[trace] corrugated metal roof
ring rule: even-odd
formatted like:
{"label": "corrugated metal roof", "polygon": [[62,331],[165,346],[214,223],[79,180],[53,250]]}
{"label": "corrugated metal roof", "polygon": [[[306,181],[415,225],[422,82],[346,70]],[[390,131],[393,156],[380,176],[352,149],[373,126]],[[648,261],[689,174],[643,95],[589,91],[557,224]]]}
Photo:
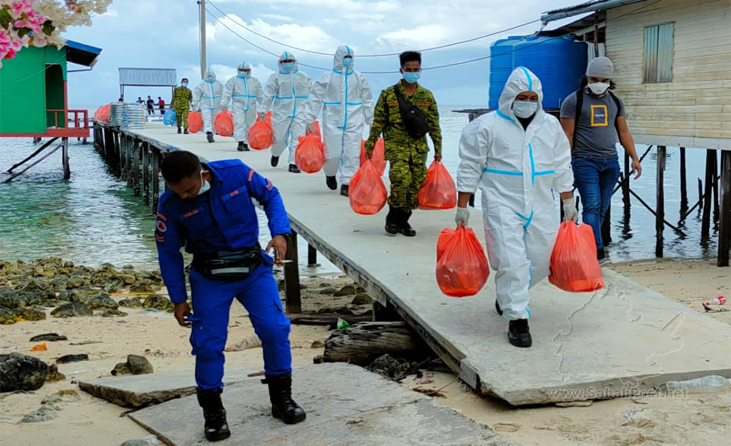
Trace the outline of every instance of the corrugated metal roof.
{"label": "corrugated metal roof", "polygon": [[65,45],[67,49],[67,61],[92,68],[97,61],[102,49],[70,40],[66,40]]}
{"label": "corrugated metal roof", "polygon": [[592,0],[578,5],[550,11],[543,13],[541,19],[544,24],[554,21],[593,11],[608,9],[629,4],[641,2],[647,0]]}
{"label": "corrugated metal roof", "polygon": [[173,86],[177,85],[177,78],[176,69],[162,68],[119,68],[120,86]]}

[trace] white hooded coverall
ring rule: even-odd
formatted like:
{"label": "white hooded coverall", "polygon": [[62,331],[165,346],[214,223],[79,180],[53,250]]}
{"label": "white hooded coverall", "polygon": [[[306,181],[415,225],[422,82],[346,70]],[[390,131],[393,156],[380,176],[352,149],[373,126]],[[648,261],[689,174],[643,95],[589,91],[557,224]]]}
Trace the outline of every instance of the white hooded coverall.
{"label": "white hooded coverall", "polygon": [[[250,127],[256,122],[257,114],[257,104],[261,103],[263,96],[263,92],[261,84],[259,80],[253,77],[240,77],[237,75],[228,80],[224,87],[221,102],[221,107],[227,107],[232,100],[232,107],[234,126],[234,137],[237,142],[243,142],[248,144],[248,132]],[[251,71],[251,67],[247,62],[240,64],[239,69],[245,69]]]}
{"label": "white hooded coverall", "polygon": [[[284,152],[285,148],[289,148],[289,164],[295,164],[295,152],[298,142],[298,137],[305,135],[305,122],[301,119],[304,112],[304,105],[312,87],[312,80],[304,73],[299,71],[296,59],[293,53],[286,51],[279,57],[279,71],[271,75],[264,89],[264,95],[261,106],[262,114],[272,110],[272,123],[275,141],[272,147],[272,156],[279,157]],[[296,62],[292,71],[287,72],[282,69],[282,60],[292,59]]]}
{"label": "white hooded coverall", "polygon": [[[511,74],[500,97],[498,110],[479,117],[465,127],[460,140],[460,162],[457,178],[457,188],[459,192],[474,193],[478,186],[482,192],[482,206],[488,256],[492,268],[497,271],[495,275],[497,298],[505,319],[511,320],[528,318],[530,314],[528,307],[530,299],[529,288],[548,276],[551,256],[559,224],[559,217],[555,207],[553,193],[572,191],[574,181],[571,166],[570,145],[557,118],[543,112],[541,102],[543,98],[541,81],[525,67],[518,67]],[[535,91],[539,98],[538,109],[526,131],[513,113],[512,106],[517,95],[525,91]]]}
{"label": "white hooded coverall", "polygon": [[322,124],[326,162],[324,166],[325,176],[335,176],[339,169],[341,183],[347,186],[359,167],[360,151],[364,125],[373,125],[373,98],[371,89],[364,75],[354,70],[355,60],[346,71],[342,62],[346,55],[354,56],[353,49],[343,45],[338,47],[334,57],[333,70],[322,74],[315,83],[305,108],[305,123],[311,123],[317,118],[322,108],[323,114]]}
{"label": "white hooded coverall", "polygon": [[221,110],[220,105],[223,87],[222,83],[216,80],[216,74],[210,69],[205,72],[204,79],[194,90],[193,97],[192,106],[194,110],[200,109],[204,124],[204,129],[205,133],[214,132],[213,123],[216,116]]}

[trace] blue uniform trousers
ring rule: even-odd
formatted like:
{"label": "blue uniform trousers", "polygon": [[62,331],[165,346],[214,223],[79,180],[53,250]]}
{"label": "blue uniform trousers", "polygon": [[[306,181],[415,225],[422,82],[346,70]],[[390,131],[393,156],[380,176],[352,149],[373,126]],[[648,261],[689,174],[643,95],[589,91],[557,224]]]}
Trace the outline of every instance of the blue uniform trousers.
{"label": "blue uniform trousers", "polygon": [[246,308],[255,331],[262,342],[265,370],[266,375],[279,375],[291,372],[291,355],[289,338],[290,322],[284,312],[279,295],[278,288],[272,273],[271,259],[266,258],[253,274],[243,281],[208,280],[192,267],[189,279],[192,291],[193,314],[188,318],[192,323],[190,342],[192,346],[192,354],[196,356],[195,376],[198,387],[202,389],[216,389],[223,386],[224,366],[225,361],[224,350],[227,338],[230,308],[235,297]]}

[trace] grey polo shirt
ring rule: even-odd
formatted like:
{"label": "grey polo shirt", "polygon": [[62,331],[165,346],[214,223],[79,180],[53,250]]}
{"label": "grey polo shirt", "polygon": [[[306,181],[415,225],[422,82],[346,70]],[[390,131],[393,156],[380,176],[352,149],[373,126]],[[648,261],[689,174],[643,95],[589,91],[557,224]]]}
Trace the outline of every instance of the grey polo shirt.
{"label": "grey polo shirt", "polygon": [[[589,93],[584,89],[583,94],[583,102],[582,109],[579,119],[575,126],[575,142],[572,152],[573,156],[580,155],[604,159],[616,157],[617,153],[616,144],[618,140],[615,123],[617,117],[626,115],[623,103],[619,100],[619,107],[608,91],[602,98]],[[566,98],[562,105],[560,114],[561,118],[575,119],[577,98],[576,91]]]}

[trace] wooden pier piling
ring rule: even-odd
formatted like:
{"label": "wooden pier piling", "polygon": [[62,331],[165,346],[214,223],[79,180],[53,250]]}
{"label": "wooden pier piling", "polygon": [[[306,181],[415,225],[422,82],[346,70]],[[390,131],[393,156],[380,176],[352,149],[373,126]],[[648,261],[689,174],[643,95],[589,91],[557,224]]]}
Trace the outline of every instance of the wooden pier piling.
{"label": "wooden pier piling", "polygon": [[317,266],[317,251],[312,245],[308,245],[308,265],[309,267],[313,267]]}
{"label": "wooden pier piling", "polygon": [[702,215],[701,236],[702,240],[708,239],[710,235],[710,228],[711,208],[713,176],[712,171],[715,164],[715,151],[711,150],[706,150],[706,166],[704,186],[704,202],[702,208],[703,212]]}
{"label": "wooden pier piling", "polygon": [[286,258],[289,263],[284,264],[286,307],[287,314],[298,314],[302,313],[298,257],[298,234],[292,229],[290,239],[288,242]]}
{"label": "wooden pier piling", "polygon": [[150,160],[149,151],[149,143],[146,142],[142,144],[142,179],[143,183],[142,187],[143,195],[143,202],[146,206],[150,204],[150,191],[149,164]]}
{"label": "wooden pier piling", "polygon": [[140,196],[140,162],[142,146],[142,142],[136,139],[135,138],[133,146],[133,160],[134,164],[133,171],[133,192],[134,196]]}
{"label": "wooden pier piling", "polygon": [[720,182],[721,180],[719,235],[717,265],[720,267],[729,267],[729,252],[731,249],[731,151],[721,151],[721,171]]}
{"label": "wooden pier piling", "polygon": [[161,160],[160,151],[156,149],[151,149],[152,165],[152,213],[155,214],[157,210],[158,203],[160,194],[159,192],[160,186],[160,162]]}
{"label": "wooden pier piling", "polygon": [[687,213],[688,207],[687,183],[686,172],[686,151],[685,147],[680,147],[680,192],[681,196],[680,209],[680,213],[681,217]]}
{"label": "wooden pier piling", "polygon": [[657,146],[657,157],[656,192],[657,196],[656,203],[656,244],[655,253],[656,257],[661,258],[663,257],[663,242],[664,220],[664,175],[666,160],[666,146]]}

